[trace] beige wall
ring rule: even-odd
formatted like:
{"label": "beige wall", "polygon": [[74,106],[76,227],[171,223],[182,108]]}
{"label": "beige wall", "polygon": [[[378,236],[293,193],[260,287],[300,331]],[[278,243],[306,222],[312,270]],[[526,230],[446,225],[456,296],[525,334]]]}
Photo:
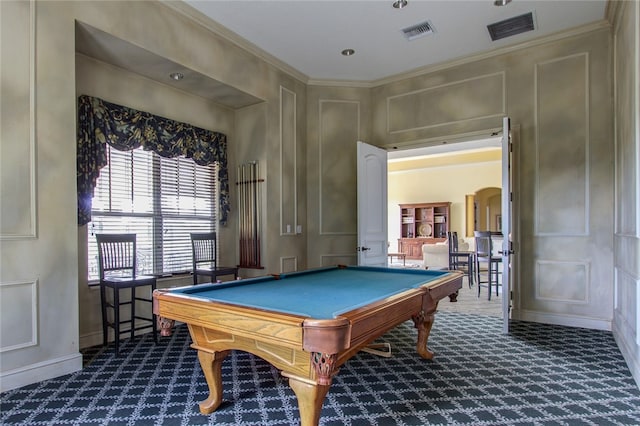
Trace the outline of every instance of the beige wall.
{"label": "beige wall", "polygon": [[397,252],[397,240],[400,235],[400,211],[399,204],[429,202],[451,202],[450,217],[451,231],[456,231],[460,237],[464,237],[466,228],[465,196],[484,188],[501,186],[501,161],[496,161],[484,162],[421,168],[399,171],[390,171],[388,177],[388,232],[390,245],[389,252]]}
{"label": "beige wall", "polygon": [[640,74],[640,3],[636,2],[617,2],[610,12],[613,16],[614,28],[615,110],[616,137],[615,152],[616,173],[615,180],[615,235],[614,312],[613,331],[619,346],[637,382],[640,383],[640,159],[640,84],[638,78]]}
{"label": "beige wall", "polygon": [[[613,145],[611,90],[610,45],[609,28],[604,25],[570,37],[554,39],[504,54],[483,58],[372,88],[373,120],[373,143],[386,148],[434,144],[446,140],[468,138],[472,135],[488,135],[501,129],[502,116],[510,115],[515,142],[513,157],[515,221],[513,235],[515,244],[512,317],[516,319],[610,329],[612,320],[613,234]],[[416,113],[405,114],[410,104],[415,104]]]}
{"label": "beige wall", "polygon": [[[637,2],[627,2],[617,28],[616,48],[625,53],[616,56],[616,99],[617,139],[614,145],[610,28],[604,25],[488,57],[481,57],[368,87],[364,85],[309,86],[213,32],[204,19],[181,3],[125,1],[2,3],[2,71],[11,83],[10,99],[3,79],[2,102],[11,99],[13,115],[2,109],[2,183],[11,181],[15,188],[2,187],[2,207],[16,205],[26,214],[3,213],[0,265],[1,380],[2,390],[80,369],[79,303],[96,303],[79,298],[79,237],[76,221],[75,167],[75,112],[77,79],[75,64],[75,20],[83,22],[265,101],[233,112],[233,120],[224,111],[192,98],[189,108],[201,103],[186,121],[206,122],[221,117],[235,141],[229,149],[233,204],[236,164],[249,160],[264,162],[263,235],[264,270],[240,271],[245,276],[356,260],[356,221],[355,143],[358,139],[383,147],[430,144],[448,137],[470,138],[501,129],[501,117],[508,114],[519,130],[514,155],[517,254],[514,262],[520,266],[514,289],[514,318],[607,329],[614,318],[617,339],[638,377],[637,347],[638,319],[638,187],[629,183],[638,173],[638,117]],[[238,245],[232,237],[223,239],[223,257],[232,259]],[[148,101],[149,93],[140,94],[147,110],[167,106]],[[234,235],[238,223],[232,204],[232,219],[225,234]],[[302,226],[302,234],[286,232],[290,221]],[[615,221],[616,305],[614,313],[614,217]],[[548,101],[566,87],[572,88],[555,103]],[[630,86],[636,95],[628,102],[623,95]],[[15,48],[5,50],[7,37],[16,40]],[[180,119],[180,112],[172,111],[169,115]],[[618,173],[614,186],[614,160]],[[140,92],[144,82],[131,89]]]}
{"label": "beige wall", "polygon": [[[2,181],[19,183],[18,190],[9,193],[3,188],[3,206],[11,205],[14,198],[21,211],[17,216],[11,209],[11,218],[27,218],[2,222],[0,299],[1,305],[1,384],[3,390],[81,369],[80,341],[87,345],[100,337],[96,293],[84,286],[83,244],[84,231],[76,226],[75,166],[76,84],[85,93],[227,133],[230,137],[229,160],[232,211],[228,227],[221,231],[221,255],[224,261],[235,263],[237,254],[237,210],[235,206],[235,169],[239,161],[259,159],[264,164],[263,215],[264,245],[281,247],[281,251],[263,250],[265,270],[241,270],[243,276],[280,271],[283,256],[302,258],[301,264],[304,268],[306,257],[306,234],[280,235],[280,211],[295,212],[299,224],[306,230],[306,198],[303,190],[305,181],[306,85],[202,26],[198,16],[180,3],[141,2],[51,2],[2,2],[2,77],[10,76],[17,91],[12,107],[20,113],[21,121],[2,110],[2,158],[12,158],[18,170],[26,170],[26,179],[2,166]],[[265,101],[265,105],[231,112],[196,96],[187,95],[127,73],[80,59],[76,76],[75,27],[76,20],[210,77]],[[19,35],[15,50],[4,49],[14,34]],[[290,131],[282,139],[280,130],[283,122]],[[3,78],[3,103],[8,89]],[[281,197],[280,187],[287,188],[287,197]],[[280,149],[284,144],[287,148],[281,156]],[[115,78],[123,78],[116,86]]]}
{"label": "beige wall", "polygon": [[308,166],[306,189],[308,200],[308,267],[315,267],[336,264],[357,264],[356,246],[357,242],[356,141],[369,142],[370,114],[370,97],[368,89],[358,88],[309,86],[307,98],[307,162]]}
{"label": "beige wall", "polygon": [[[18,192],[7,196],[3,188],[2,199],[3,208],[11,209],[14,198],[18,203],[13,214],[23,215],[34,221],[26,226],[19,222],[3,224],[0,257],[0,328],[1,390],[40,379],[58,376],[81,368],[82,360],[78,350],[78,297],[77,282],[78,266],[75,182],[75,101],[73,19],[64,15],[66,8],[52,12],[54,19],[42,19],[41,10],[32,3],[1,3],[2,29],[2,99],[13,90],[22,90],[22,96],[14,100],[13,106],[31,118],[27,127],[22,127],[2,110],[2,182],[12,181]],[[14,166],[28,171],[27,176],[34,178],[25,181],[14,175],[5,166],[5,153],[15,153],[21,153],[13,158]],[[5,80],[4,70],[12,63],[20,67],[12,75],[15,79]],[[17,33],[18,50],[13,52],[4,49]],[[33,75],[26,85],[11,86],[8,81],[21,82],[20,76]],[[8,22],[20,30],[16,33],[4,33],[12,27],[4,25]],[[23,192],[30,195],[21,203]]]}

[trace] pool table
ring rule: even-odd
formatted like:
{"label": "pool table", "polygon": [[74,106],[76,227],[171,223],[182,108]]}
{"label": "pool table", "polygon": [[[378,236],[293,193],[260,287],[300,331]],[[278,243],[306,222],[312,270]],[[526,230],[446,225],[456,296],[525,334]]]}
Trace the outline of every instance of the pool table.
{"label": "pool table", "polygon": [[336,266],[228,282],[158,290],[154,291],[154,311],[162,325],[162,334],[168,335],[174,319],[187,324],[209,388],[209,397],[199,404],[200,412],[206,415],[216,410],[222,401],[221,364],[231,350],[242,350],[259,356],[280,370],[297,397],[302,426],[318,424],[322,405],[338,367],[375,339],[404,321],[412,319],[418,331],[417,352],[422,358],[431,359],[434,354],[426,347],[438,301],[448,296],[454,302],[462,283],[462,272],[350,266]]}

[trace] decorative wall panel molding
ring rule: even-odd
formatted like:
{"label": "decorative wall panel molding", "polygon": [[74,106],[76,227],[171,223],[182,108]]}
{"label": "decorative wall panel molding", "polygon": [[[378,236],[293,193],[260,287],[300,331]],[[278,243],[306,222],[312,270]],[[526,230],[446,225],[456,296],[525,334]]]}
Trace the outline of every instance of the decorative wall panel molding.
{"label": "decorative wall panel molding", "polygon": [[319,174],[318,178],[320,183],[319,198],[320,221],[319,230],[319,235],[357,235],[357,206],[354,192],[357,186],[356,163],[357,154],[355,145],[359,139],[360,117],[360,103],[356,101],[332,100],[319,100],[319,121],[320,125],[319,136]]}
{"label": "decorative wall panel molding", "polygon": [[297,271],[298,270],[297,263],[297,257],[295,256],[291,256],[287,257],[281,257],[280,260],[280,273],[284,273]]}
{"label": "decorative wall panel molding", "polygon": [[535,287],[535,299],[540,300],[553,301],[566,303],[588,304],[590,295],[589,291],[591,279],[589,262],[575,261],[540,260],[536,262]]}
{"label": "decorative wall panel molding", "polygon": [[[627,330],[640,330],[640,316],[637,315],[636,308],[638,304],[638,298],[640,298],[640,280],[636,278],[624,270],[619,268],[615,268],[614,291],[614,310],[616,314],[617,321],[622,323]],[[636,344],[640,345],[640,333],[635,333]]]}
{"label": "decorative wall panel molding", "polygon": [[3,81],[12,81],[11,85],[1,85],[0,90],[0,190],[3,196],[0,205],[0,239],[20,239],[36,237],[36,135],[35,99],[36,95],[35,74],[35,47],[36,39],[35,16],[35,1],[27,2],[0,2],[0,40],[3,40],[0,55],[2,66]]}
{"label": "decorative wall panel molding", "polygon": [[582,53],[535,64],[535,117],[536,143],[535,226],[534,235],[544,235],[583,236],[589,234],[589,188],[590,184],[589,153],[589,53]]}
{"label": "decorative wall panel molding", "polygon": [[10,282],[0,283],[0,353],[38,345],[38,280],[32,281]]}
{"label": "decorative wall panel molding", "polygon": [[638,159],[640,155],[640,135],[637,128],[637,118],[640,113],[640,81],[637,77],[640,73],[640,35],[638,31],[640,8],[637,2],[616,2],[617,10],[616,20],[619,24],[614,26],[614,68],[616,73],[614,98],[615,102],[614,109],[616,113],[615,134],[616,168],[615,191],[616,218],[615,225],[617,234],[640,238],[640,163]]}
{"label": "decorative wall panel molding", "polygon": [[[503,117],[506,113],[505,72],[499,72],[467,79],[456,81],[441,85],[409,92],[387,98],[387,133],[392,134],[417,130],[474,120],[495,117]],[[460,104],[459,99],[465,99],[464,103]]]}
{"label": "decorative wall panel molding", "polygon": [[296,105],[297,101],[296,93],[289,90],[280,85],[280,199],[280,214],[281,218],[280,223],[280,231],[281,235],[295,235],[297,224],[297,160],[296,156],[297,150],[296,125],[297,121]]}

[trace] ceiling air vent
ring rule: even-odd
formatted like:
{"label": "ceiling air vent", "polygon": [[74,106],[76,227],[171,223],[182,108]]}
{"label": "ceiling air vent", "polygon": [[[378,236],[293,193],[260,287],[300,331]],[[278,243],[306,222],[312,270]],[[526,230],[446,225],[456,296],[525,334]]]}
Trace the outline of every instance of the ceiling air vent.
{"label": "ceiling air vent", "polygon": [[401,29],[406,39],[410,41],[433,33],[435,32],[433,27],[429,20],[403,29]]}
{"label": "ceiling air vent", "polygon": [[532,12],[491,24],[487,26],[489,32],[492,40],[493,41],[512,36],[529,31],[534,30],[534,24]]}

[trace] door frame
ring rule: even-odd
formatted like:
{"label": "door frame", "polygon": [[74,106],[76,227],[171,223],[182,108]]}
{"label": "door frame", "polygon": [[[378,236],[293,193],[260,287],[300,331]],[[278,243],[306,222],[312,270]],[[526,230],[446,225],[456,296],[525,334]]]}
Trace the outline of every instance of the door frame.
{"label": "door frame", "polygon": [[[512,248],[514,252],[511,256],[511,265],[509,277],[511,298],[509,305],[511,308],[508,316],[504,311],[507,304],[502,303],[503,331],[507,332],[512,311],[519,306],[519,261],[518,250],[520,230],[519,229],[519,202],[520,198],[519,194],[518,159],[518,147],[517,142],[519,139],[520,126],[512,121],[511,126],[512,147],[513,151],[511,154],[512,198],[511,202],[512,210],[510,229],[512,236],[511,240],[513,243]],[[407,146],[401,147],[402,146],[394,147],[394,150],[410,149],[434,147],[441,146],[437,153],[455,152],[451,147],[457,143],[477,141],[484,139],[497,138],[502,139],[502,127],[488,129],[470,134],[454,134],[431,139]],[[501,162],[504,170],[504,156]],[[446,140],[446,145],[449,149],[443,148]]]}

